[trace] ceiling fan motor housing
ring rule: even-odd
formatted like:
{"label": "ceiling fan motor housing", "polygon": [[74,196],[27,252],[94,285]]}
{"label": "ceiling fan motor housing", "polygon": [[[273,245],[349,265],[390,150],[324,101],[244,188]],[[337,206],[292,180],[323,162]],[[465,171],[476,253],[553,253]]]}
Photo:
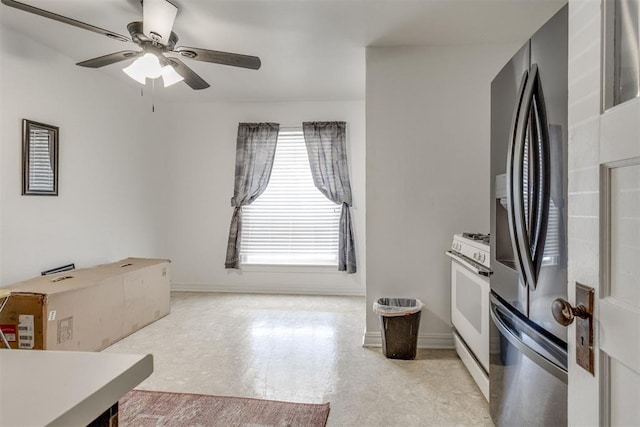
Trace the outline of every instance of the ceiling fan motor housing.
{"label": "ceiling fan motor housing", "polygon": [[144,48],[145,45],[152,44],[162,46],[162,51],[172,51],[175,47],[178,41],[178,36],[172,31],[169,38],[169,42],[166,46],[159,41],[149,37],[143,33],[143,21],[135,21],[128,24],[127,28],[130,34],[132,41]]}

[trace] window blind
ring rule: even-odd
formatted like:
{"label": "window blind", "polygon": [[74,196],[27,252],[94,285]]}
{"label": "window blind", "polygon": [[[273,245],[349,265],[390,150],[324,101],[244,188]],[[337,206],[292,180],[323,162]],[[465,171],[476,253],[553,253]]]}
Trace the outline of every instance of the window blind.
{"label": "window blind", "polygon": [[339,223],[341,206],[330,201],[315,187],[311,174],[303,133],[301,129],[289,130],[280,129],[273,167],[268,187],[252,204],[242,208],[242,227],[240,241],[240,255],[241,263],[248,264],[306,265],[337,265]]}
{"label": "window blind", "polygon": [[53,189],[54,181],[53,171],[51,161],[50,145],[51,135],[49,130],[45,129],[31,129],[30,136],[29,163],[29,176],[30,190],[35,191],[50,191]]}

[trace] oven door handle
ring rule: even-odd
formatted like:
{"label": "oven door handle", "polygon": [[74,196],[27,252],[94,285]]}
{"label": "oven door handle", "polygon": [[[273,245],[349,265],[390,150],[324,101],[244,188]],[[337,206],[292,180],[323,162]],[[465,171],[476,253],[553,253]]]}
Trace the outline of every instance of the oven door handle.
{"label": "oven door handle", "polygon": [[474,265],[468,260],[464,258],[452,251],[446,251],[445,254],[457,262],[461,263],[465,267],[478,275],[487,277],[491,275],[492,271],[483,266],[479,265]]}

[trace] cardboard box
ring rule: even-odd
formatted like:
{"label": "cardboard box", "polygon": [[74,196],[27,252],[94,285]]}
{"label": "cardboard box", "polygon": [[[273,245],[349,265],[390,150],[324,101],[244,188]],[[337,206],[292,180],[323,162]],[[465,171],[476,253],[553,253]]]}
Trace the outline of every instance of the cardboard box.
{"label": "cardboard box", "polygon": [[157,259],[127,258],[115,263],[101,265],[90,268],[73,270],[49,276],[41,276],[10,286],[12,294],[0,315],[0,325],[12,348],[87,351],[99,351],[170,313],[170,289],[169,260]]}

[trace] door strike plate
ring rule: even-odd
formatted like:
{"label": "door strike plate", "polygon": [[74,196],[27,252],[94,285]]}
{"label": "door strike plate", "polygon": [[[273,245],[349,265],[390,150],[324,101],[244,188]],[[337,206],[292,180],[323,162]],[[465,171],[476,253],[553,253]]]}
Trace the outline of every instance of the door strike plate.
{"label": "door strike plate", "polygon": [[593,317],[594,295],[594,289],[576,282],[576,299],[575,306],[579,309],[584,310],[586,316],[576,316],[576,363],[594,376],[594,360],[593,337]]}

